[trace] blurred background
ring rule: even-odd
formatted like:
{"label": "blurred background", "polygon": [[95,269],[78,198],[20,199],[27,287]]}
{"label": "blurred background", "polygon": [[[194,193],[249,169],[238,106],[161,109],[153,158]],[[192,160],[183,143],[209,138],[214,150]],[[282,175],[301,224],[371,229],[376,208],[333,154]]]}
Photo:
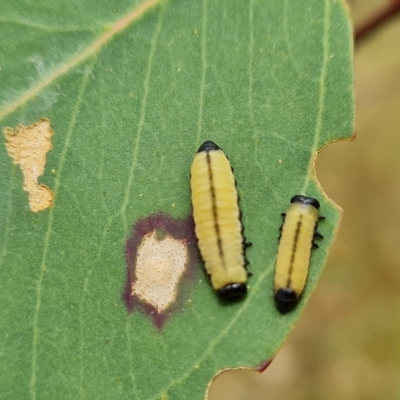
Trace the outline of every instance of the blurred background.
{"label": "blurred background", "polygon": [[[344,210],[341,227],[319,284],[298,323],[268,369],[262,374],[250,371],[232,371],[222,374],[215,380],[210,393],[210,400],[383,400],[400,399],[400,12],[396,17],[357,44],[355,48],[356,102],[356,142],[335,142],[318,155],[317,176],[326,194]],[[392,0],[354,0],[348,2],[354,26],[358,27]]]}

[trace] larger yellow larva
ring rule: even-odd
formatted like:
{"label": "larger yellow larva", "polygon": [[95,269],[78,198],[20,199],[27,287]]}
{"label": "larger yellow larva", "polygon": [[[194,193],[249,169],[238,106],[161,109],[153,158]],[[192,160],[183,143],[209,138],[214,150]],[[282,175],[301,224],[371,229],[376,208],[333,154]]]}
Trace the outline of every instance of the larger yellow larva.
{"label": "larger yellow larva", "polygon": [[316,238],[322,238],[322,235],[317,232],[318,223],[319,219],[324,219],[319,214],[320,204],[315,198],[297,195],[291,198],[291,203],[286,212],[282,226],[275,269],[274,286],[274,295],[276,306],[281,313],[285,313],[291,310],[297,303],[304,289],[306,283],[312,247],[318,247],[314,240]]}
{"label": "larger yellow larva", "polygon": [[212,287],[216,290],[219,297],[224,300],[236,299],[244,296],[247,291],[246,283],[248,274],[246,268],[245,249],[247,244],[244,239],[235,181],[232,169],[227,158],[221,149],[213,141],[206,141],[200,147],[194,158],[191,168],[191,192],[195,230],[201,255],[207,272],[210,276]]}

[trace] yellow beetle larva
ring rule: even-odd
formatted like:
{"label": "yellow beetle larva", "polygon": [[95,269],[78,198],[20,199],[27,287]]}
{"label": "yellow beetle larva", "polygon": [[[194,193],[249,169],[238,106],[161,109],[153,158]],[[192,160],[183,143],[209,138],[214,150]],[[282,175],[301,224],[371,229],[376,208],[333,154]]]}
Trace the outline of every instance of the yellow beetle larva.
{"label": "yellow beetle larva", "polygon": [[244,239],[235,181],[230,163],[222,150],[213,142],[208,140],[201,145],[194,158],[191,168],[191,193],[195,231],[198,241],[198,246],[205,265],[205,269],[210,276],[212,286],[217,292],[220,299],[227,300],[242,298],[248,290],[246,285],[248,274],[246,269],[245,248],[249,245]]}
{"label": "yellow beetle larva", "polygon": [[310,261],[311,251],[313,247],[319,247],[314,241],[317,238],[324,238],[317,231],[318,221],[324,218],[319,216],[320,203],[314,198],[301,195],[297,195],[291,198],[291,203],[286,212],[286,214],[282,214],[284,220],[281,228],[281,232],[275,269],[274,286],[274,297],[277,308],[281,313],[285,313],[291,310],[297,303],[304,289],[306,283]]}

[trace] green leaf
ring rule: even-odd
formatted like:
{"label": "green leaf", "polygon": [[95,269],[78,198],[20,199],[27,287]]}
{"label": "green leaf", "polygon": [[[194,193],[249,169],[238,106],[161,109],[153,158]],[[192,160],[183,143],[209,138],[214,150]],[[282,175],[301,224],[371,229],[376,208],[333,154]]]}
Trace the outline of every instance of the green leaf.
{"label": "green leaf", "polygon": [[[162,0],[98,2],[83,1],[3,3],[0,30],[0,103],[1,128],[32,124],[47,117],[55,134],[51,138],[53,149],[47,153],[44,174],[38,179],[55,193],[53,206],[40,212],[31,212],[20,166],[14,164],[5,146],[1,146],[0,207],[0,366],[1,397],[51,399],[59,398],[202,399],[208,383],[218,370],[230,367],[255,367],[273,357],[302,311],[320,275],[339,223],[340,211],[325,197],[312,172],[316,152],[332,141],[352,137],[354,115],[351,28],[345,5],[338,0],[228,1]],[[247,254],[250,264],[249,293],[244,301],[227,306],[219,304],[200,263],[196,263],[194,275],[180,284],[180,298],[160,330],[141,308],[128,313],[122,298],[127,274],[125,247],[138,220],[160,211],[175,218],[187,218],[191,213],[189,179],[190,164],[199,144],[210,138],[223,148],[235,170],[246,237],[254,244]],[[319,198],[326,220],[319,225],[325,239],[313,254],[308,283],[299,306],[291,314],[281,315],[275,309],[272,296],[273,271],[281,216],[293,195],[302,193]]]}

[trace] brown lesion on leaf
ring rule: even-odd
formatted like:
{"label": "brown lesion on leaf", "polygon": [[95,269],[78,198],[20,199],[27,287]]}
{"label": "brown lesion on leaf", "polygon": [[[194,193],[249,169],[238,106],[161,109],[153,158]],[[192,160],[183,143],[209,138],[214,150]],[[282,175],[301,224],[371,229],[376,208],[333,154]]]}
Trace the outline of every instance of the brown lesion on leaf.
{"label": "brown lesion on leaf", "polygon": [[7,127],[3,130],[6,140],[6,147],[9,154],[13,160],[14,164],[19,165],[22,171],[24,180],[23,189],[29,193],[29,205],[32,212],[37,212],[46,209],[52,205],[54,194],[50,188],[43,184],[38,184],[38,179],[43,173],[45,168],[47,152],[52,149],[51,137],[54,133],[50,126],[50,120],[43,118],[38,121],[28,126],[18,125],[16,129]]}
{"label": "brown lesion on leaf", "polygon": [[175,312],[183,309],[192,289],[195,267],[199,260],[198,255],[193,220],[191,216],[182,219],[176,218],[161,212],[137,220],[126,243],[127,271],[127,279],[122,297],[129,312],[136,310],[142,310],[151,317],[155,326],[160,330],[168,318]]}
{"label": "brown lesion on leaf", "polygon": [[161,239],[158,235],[158,231],[156,230],[143,237],[142,241],[139,245],[136,262],[136,280],[132,286],[132,296],[136,296],[156,309],[158,313],[164,312],[174,301],[177,295],[178,285],[183,274],[189,257],[185,242],[165,235]]}

